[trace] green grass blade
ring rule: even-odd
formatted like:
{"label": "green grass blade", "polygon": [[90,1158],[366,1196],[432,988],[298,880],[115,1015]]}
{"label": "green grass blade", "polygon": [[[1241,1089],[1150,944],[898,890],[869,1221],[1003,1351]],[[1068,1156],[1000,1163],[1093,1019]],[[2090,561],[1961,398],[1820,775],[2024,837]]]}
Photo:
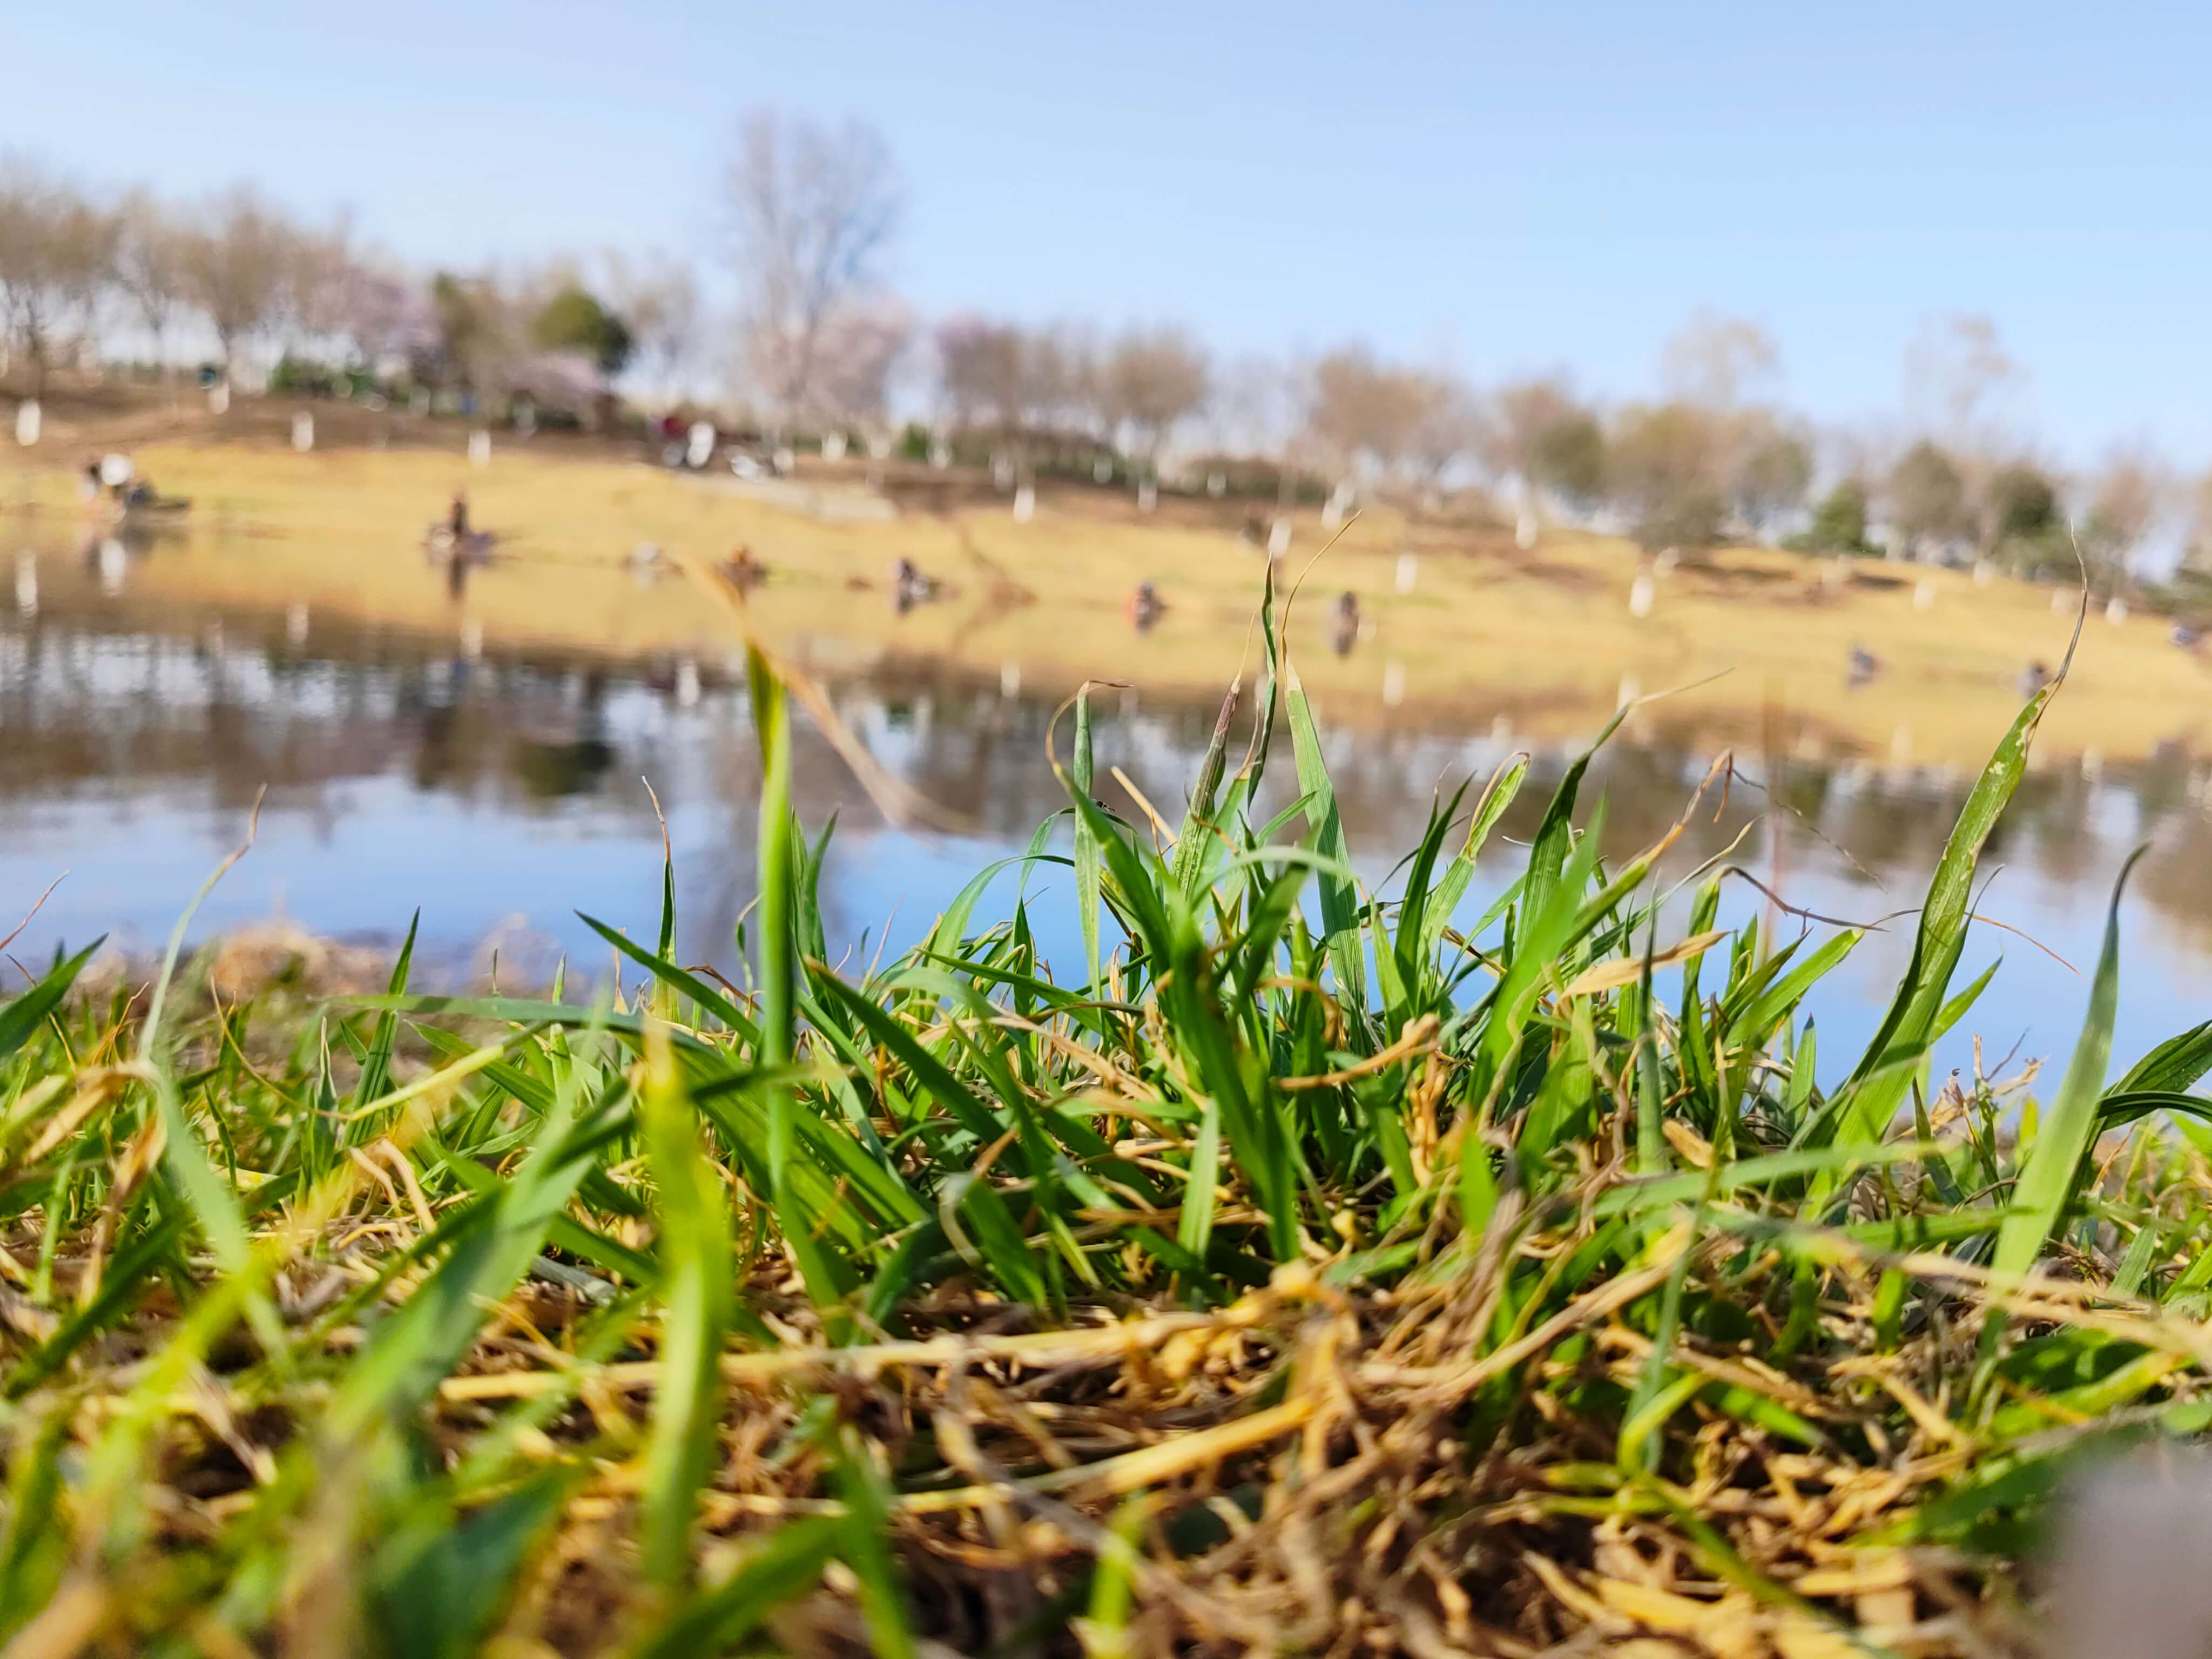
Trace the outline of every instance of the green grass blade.
{"label": "green grass blade", "polygon": [[1626,705],[1616,712],[1592,744],[1569,767],[1555,791],[1530,848],[1524,884],[1524,913],[1541,913],[1562,877],[1573,841],[1572,817],[1582,781],[1593,758],[1626,719],[1630,708]]}
{"label": "green grass blade", "polygon": [[[1097,836],[1087,817],[1078,812],[1074,817],[1074,867],[1079,915],[1085,947],[1087,974],[1085,983],[1094,996],[1101,991],[1100,908],[1102,874],[1100,847]],[[1094,757],[1089,682],[1077,694],[1070,784],[1073,790],[1088,799],[1094,787]]]}
{"label": "green grass blade", "polygon": [[468,1659],[495,1626],[531,1553],[551,1528],[580,1471],[559,1466],[537,1473],[515,1489],[457,1521],[445,1504],[399,1529],[377,1550],[368,1597],[391,1651],[428,1659]]}
{"label": "green grass blade", "polygon": [[620,932],[580,911],[577,917],[617,951],[654,975],[663,985],[692,1000],[697,1009],[711,1014],[748,1042],[758,1047],[760,1028],[726,994],[677,964],[665,954],[654,957]]}
{"label": "green grass blade", "polygon": [[729,1575],[689,1601],[630,1650],[630,1659],[697,1659],[701,1656],[726,1653],[760,1626],[778,1607],[812,1590],[843,1536],[842,1517],[822,1516],[787,1522],[751,1547]]}
{"label": "green grass blade", "polygon": [[2103,1091],[2118,1000],[2119,905],[2128,876],[2144,849],[2137,848],[2124,866],[2112,896],[2104,940],[2084,1027],[2054,1102],[2044,1119],[2014,1186],[1991,1260],[1992,1271],[2003,1277],[2023,1276],[2034,1264],[2076,1193],[2100,1124],[2098,1108]]}
{"label": "green grass blade", "polygon": [[1223,700],[1177,840],[1172,867],[1174,881],[1187,896],[1194,899],[1215,849],[1215,801],[1225,763],[1226,750],[1243,686],[1240,681],[1232,683]]}
{"label": "green grass blade", "polygon": [[105,941],[104,934],[75,956],[59,963],[26,991],[0,1008],[0,1060],[3,1060],[23,1047],[62,1001],[88,962]]}
{"label": "green grass blade", "polygon": [[860,1437],[848,1427],[842,1436],[836,1465],[837,1487],[847,1510],[838,1551],[858,1580],[862,1612],[873,1652],[882,1659],[913,1659],[917,1648],[906,1616],[905,1598],[888,1542],[890,1528],[889,1486]]}
{"label": "green grass blade", "polygon": [[[392,1057],[398,1032],[397,1014],[386,1011],[379,1017],[351,1100],[356,1109],[380,1097],[389,1088]],[[394,998],[405,994],[420,920],[419,908],[413,915],[389,978],[387,994]]]}
{"label": "green grass blade", "polygon": [[2143,1057],[2109,1092],[2115,1096],[2142,1092],[2179,1092],[2194,1087],[2212,1068],[2212,1020],[2209,1020],[2161,1043]]}
{"label": "green grass blade", "polygon": [[[1285,702],[1293,741],[1295,761],[1315,850],[1335,866],[1347,866],[1351,859],[1313,714],[1294,665],[1286,665]],[[1362,912],[1352,881],[1325,868],[1316,873],[1326,945],[1335,974],[1339,997],[1355,1020],[1364,1017],[1366,1002],[1364,945],[1360,927]]]}
{"label": "green grass blade", "polygon": [[1526,778],[1530,757],[1524,752],[1510,756],[1492,775],[1475,807],[1465,841],[1442,877],[1424,917],[1423,959],[1433,959],[1444,932],[1464,897],[1486,840],[1517,795]]}
{"label": "green grass blade", "polygon": [[[770,1067],[787,1064],[793,1056],[794,1037],[795,941],[792,926],[793,870],[790,723],[783,687],[758,651],[748,649],[748,674],[763,771],[762,795],[758,811],[760,1060]],[[772,1086],[767,1095],[769,1128],[766,1154],[772,1187],[779,1196],[792,1152],[792,1099],[789,1089]]]}
{"label": "green grass blade", "polygon": [[646,1574],[655,1583],[669,1587],[684,1582],[692,1569],[691,1537],[699,1494],[712,1473],[718,1440],[721,1351],[731,1322],[732,1240],[729,1218],[720,1187],[701,1146],[698,1121],[665,1036],[649,1042],[648,1073],[640,1103],[647,1153],[658,1190],[660,1222],[658,1254],[662,1271],[659,1377],[645,1458],[641,1547]]}
{"label": "green grass blade", "polygon": [[2064,672],[2033,695],[1984,767],[1960,814],[1934,873],[1920,916],[1910,965],[1880,1027],[1849,1080],[1853,1092],[1837,1128],[1838,1138],[1850,1145],[1871,1145],[1884,1133],[1905,1097],[1911,1073],[1898,1070],[1899,1060],[1923,1052],[1932,1041],[1965,941],[1971,912],[1972,885],[1982,848],[2025,773],[2033,734]]}

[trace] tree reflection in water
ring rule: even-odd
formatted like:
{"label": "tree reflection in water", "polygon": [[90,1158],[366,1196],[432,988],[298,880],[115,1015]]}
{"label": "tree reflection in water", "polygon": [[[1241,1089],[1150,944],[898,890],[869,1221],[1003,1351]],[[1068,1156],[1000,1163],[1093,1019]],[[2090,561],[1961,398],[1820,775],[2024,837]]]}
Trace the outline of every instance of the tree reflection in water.
{"label": "tree reflection in water", "polygon": [[[282,605],[264,614],[184,618],[135,612],[127,602],[9,617],[0,633],[0,719],[11,762],[0,778],[0,903],[27,905],[62,869],[76,873],[15,948],[42,951],[120,924],[127,937],[157,938],[205,868],[197,849],[228,845],[263,784],[270,789],[255,858],[209,913],[215,926],[265,909],[272,890],[310,928],[393,931],[422,905],[425,958],[465,963],[479,937],[517,915],[578,951],[588,944],[572,904],[637,928],[657,915],[660,826],[640,778],[649,778],[671,816],[686,956],[734,969],[732,930],[751,895],[753,793],[758,774],[742,678],[722,653],[700,651],[696,707],[680,707],[672,664],[589,661],[562,652],[492,648],[472,662],[446,641],[408,637],[319,611],[310,640],[288,640]],[[996,684],[925,662],[885,662],[824,681],[839,714],[895,775],[970,821],[963,836],[927,838],[888,829],[830,748],[803,725],[794,750],[794,796],[809,826],[841,822],[823,896],[844,949],[899,912],[896,943],[912,938],[988,858],[1014,854],[1064,802],[1044,754],[1056,694],[1006,699]],[[2093,777],[2077,760],[2044,756],[1990,840],[1987,867],[2005,866],[1984,908],[2077,963],[2089,958],[2112,872],[2138,839],[2154,844],[2130,894],[2143,964],[2129,989],[2152,1037],[2198,1016],[2212,982],[2212,819],[2205,812],[2207,761],[2178,744]],[[1914,904],[1971,781],[1960,775],[1800,757],[1808,732],[1773,775],[1756,756],[1695,816],[1667,863],[1675,878],[1721,854],[1822,914],[1869,919]],[[1437,791],[1486,774],[1515,749],[1512,708],[1492,706],[1328,737],[1328,757],[1351,845],[1377,880],[1419,836]],[[1631,722],[1593,765],[1584,799],[1606,802],[1606,849],[1614,857],[1656,841],[1674,823],[1720,744],[1708,733],[1665,719],[1662,704]],[[1172,817],[1210,732],[1214,700],[1180,707],[1151,699],[1098,708],[1099,793],[1134,823],[1143,817],[1109,780],[1117,765]],[[2046,1052],[2071,1042],[2085,988],[2027,945],[1993,932],[1970,945],[1970,970],[2002,951],[2008,962],[1979,1019],[1992,1039]],[[1526,842],[1571,751],[1543,746],[1499,836]],[[1866,942],[1856,976],[1870,1000],[1910,948],[1909,924]],[[1058,870],[1031,873],[1038,933],[1049,951],[1067,942]],[[1502,845],[1469,902],[1486,904],[1518,857]],[[178,848],[174,889],[156,883],[149,848]],[[1747,884],[1730,883],[1726,901],[1748,912],[1764,905]]]}

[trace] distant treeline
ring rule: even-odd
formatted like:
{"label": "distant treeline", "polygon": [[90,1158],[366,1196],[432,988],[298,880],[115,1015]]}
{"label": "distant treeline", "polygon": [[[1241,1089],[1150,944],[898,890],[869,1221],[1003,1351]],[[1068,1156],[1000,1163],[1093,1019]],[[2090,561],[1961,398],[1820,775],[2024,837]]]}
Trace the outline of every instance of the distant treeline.
{"label": "distant treeline", "polygon": [[1474,494],[1503,518],[1565,520],[1623,530],[1650,549],[1778,538],[1808,551],[1993,562],[2026,575],[2071,574],[2077,544],[2100,588],[2122,592],[2142,562],[2212,565],[2212,492],[2142,453],[2118,453],[2081,475],[2051,467],[1991,416],[2020,374],[1984,319],[1954,317],[1934,326],[1910,357],[1916,389],[1936,410],[1917,432],[1873,439],[1826,432],[1771,401],[1779,352],[1756,324],[1699,313],[1665,347],[1660,398],[1607,405],[1579,394],[1564,374],[1479,386],[1445,362],[1392,362],[1355,343],[1303,358],[1218,360],[1185,329],[1163,325],[1112,331],[957,314],[925,327],[887,286],[882,264],[903,213],[903,187],[879,137],[857,122],[833,127],[763,112],[742,124],[716,194],[736,313],[713,316],[684,261],[603,254],[499,270],[411,272],[360,243],[343,222],[306,224],[247,185],[193,204],[90,191],[28,159],[0,162],[0,369],[20,395],[40,395],[52,374],[129,357],[167,371],[180,359],[225,374],[249,368],[293,390],[399,392],[489,411],[605,414],[618,391],[643,412],[693,404],[711,383],[726,420],[791,438],[839,432],[883,452],[902,425],[910,451],[990,459],[1003,475],[1097,463],[1101,477],[1214,482],[1287,501],[1338,489],[1417,501]]}

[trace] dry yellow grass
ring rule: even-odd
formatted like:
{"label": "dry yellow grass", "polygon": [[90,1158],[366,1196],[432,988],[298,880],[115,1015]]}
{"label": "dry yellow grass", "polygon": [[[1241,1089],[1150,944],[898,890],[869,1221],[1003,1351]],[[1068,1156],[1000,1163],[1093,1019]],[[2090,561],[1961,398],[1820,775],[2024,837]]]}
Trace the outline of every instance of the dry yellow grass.
{"label": "dry yellow grass", "polygon": [[[1026,526],[998,504],[904,513],[893,523],[831,523],[741,495],[729,479],[679,477],[637,463],[503,442],[488,468],[469,467],[455,447],[323,450],[303,456],[270,444],[170,440],[137,451],[141,468],[167,490],[195,498],[192,538],[133,575],[134,592],[228,604],[308,606],[424,631],[480,627],[487,641],[630,652],[720,650],[727,631],[673,574],[640,576],[627,562],[640,542],[716,559],[744,544],[772,573],[752,604],[763,635],[816,666],[857,665],[886,654],[927,657],[1050,692],[1098,678],[1171,695],[1212,695],[1244,660],[1262,556],[1194,508],[1139,520],[1125,499],[1085,489],[1048,490]],[[1730,550],[1661,576],[1649,617],[1628,613],[1637,555],[1620,541],[1563,532],[1526,556],[1496,538],[1377,511],[1361,516],[1307,579],[1291,628],[1303,675],[1332,718],[1357,724],[1508,718],[1517,731],[1551,736],[1589,730],[1628,686],[1649,691],[1721,676],[1671,705],[1720,736],[1755,744],[1775,709],[1793,746],[1896,762],[1974,766],[2016,707],[2024,668],[2059,660],[2071,625],[2045,587],[1869,562],[1842,568],[1770,550]],[[2051,711],[2041,751],[2127,757],[2202,736],[2210,676],[2148,617],[2114,624],[2090,621],[2068,693]],[[468,489],[476,523],[499,532],[501,559],[456,603],[424,562],[419,537],[454,488]],[[16,478],[17,506],[35,505],[51,538],[75,526],[70,451]],[[950,585],[950,597],[900,617],[890,602],[888,569],[902,556]],[[1350,588],[1371,629],[1347,657],[1331,650],[1331,605]],[[1151,633],[1139,636],[1124,616],[1126,595],[1150,579],[1169,607]],[[1298,574],[1325,540],[1316,514],[1301,514],[1286,570]],[[1846,654],[1856,641],[1880,655],[1885,670],[1870,685],[1846,687]],[[1414,592],[1394,591],[1398,554],[1420,558]]]}

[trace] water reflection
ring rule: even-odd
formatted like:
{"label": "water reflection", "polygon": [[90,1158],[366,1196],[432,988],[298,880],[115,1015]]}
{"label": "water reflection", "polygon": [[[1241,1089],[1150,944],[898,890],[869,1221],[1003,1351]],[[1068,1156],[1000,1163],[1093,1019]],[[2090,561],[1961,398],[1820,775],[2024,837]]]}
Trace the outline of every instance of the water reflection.
{"label": "water reflection", "polygon": [[[0,902],[21,912],[58,872],[71,875],[14,948],[22,959],[112,930],[131,949],[149,950],[269,786],[258,846],[204,913],[211,928],[286,913],[312,929],[354,939],[392,939],[421,906],[424,960],[448,975],[465,972],[479,940],[501,933],[507,961],[604,956],[572,908],[641,929],[658,911],[661,827],[641,778],[659,791],[678,856],[684,954],[732,969],[731,934],[751,893],[753,792],[757,774],[740,663],[695,656],[624,665],[455,638],[428,638],[285,604],[195,615],[132,603],[130,565],[160,550],[126,545],[122,598],[106,596],[107,562],[18,559],[15,612],[0,629],[0,721],[12,763],[0,778]],[[892,662],[824,679],[841,714],[896,775],[969,821],[962,836],[923,837],[886,828],[828,745],[805,732],[794,749],[794,794],[809,823],[842,823],[823,897],[837,947],[910,941],[983,860],[1018,851],[1062,800],[1044,754],[1050,705],[927,662]],[[2205,759],[2175,744],[2127,768],[2051,760],[2030,775],[1990,842],[1990,866],[2004,866],[1984,909],[2078,965],[2093,960],[2108,886],[2130,848],[2149,841],[2126,912],[2133,951],[2117,1056],[2121,1061],[2201,1015],[2212,994],[2212,836]],[[1671,880],[1711,861],[1740,869],[1820,915],[1870,920],[1914,904],[1972,780],[1947,769],[1820,764],[1787,757],[1747,759],[1724,793],[1710,796],[1665,866]],[[1376,880],[1419,835],[1437,792],[1486,775],[1522,744],[1504,714],[1451,730],[1333,731],[1328,744],[1350,842]],[[1654,712],[1628,726],[1593,767],[1586,799],[1605,802],[1605,842],[1617,853],[1657,841],[1709,769],[1710,749]],[[2063,1052],[2087,994],[2081,979],[2018,935],[1978,928],[1966,966],[2008,960],[1974,1024],[1998,1047]],[[1162,810],[1172,811],[1205,746],[1215,707],[1157,704],[1133,691],[1101,707],[1099,776],[1120,766]],[[1820,1003],[1826,1053],[1841,1059],[1869,1033],[1911,950],[1910,919],[1868,939]],[[1063,884],[1048,870],[1030,877],[1040,939],[1065,962],[1079,954]],[[1546,748],[1500,834],[1525,841],[1569,755]],[[1728,878],[1727,914],[1794,927],[1748,881]],[[1276,769],[1277,805],[1288,799],[1288,756]]]}

